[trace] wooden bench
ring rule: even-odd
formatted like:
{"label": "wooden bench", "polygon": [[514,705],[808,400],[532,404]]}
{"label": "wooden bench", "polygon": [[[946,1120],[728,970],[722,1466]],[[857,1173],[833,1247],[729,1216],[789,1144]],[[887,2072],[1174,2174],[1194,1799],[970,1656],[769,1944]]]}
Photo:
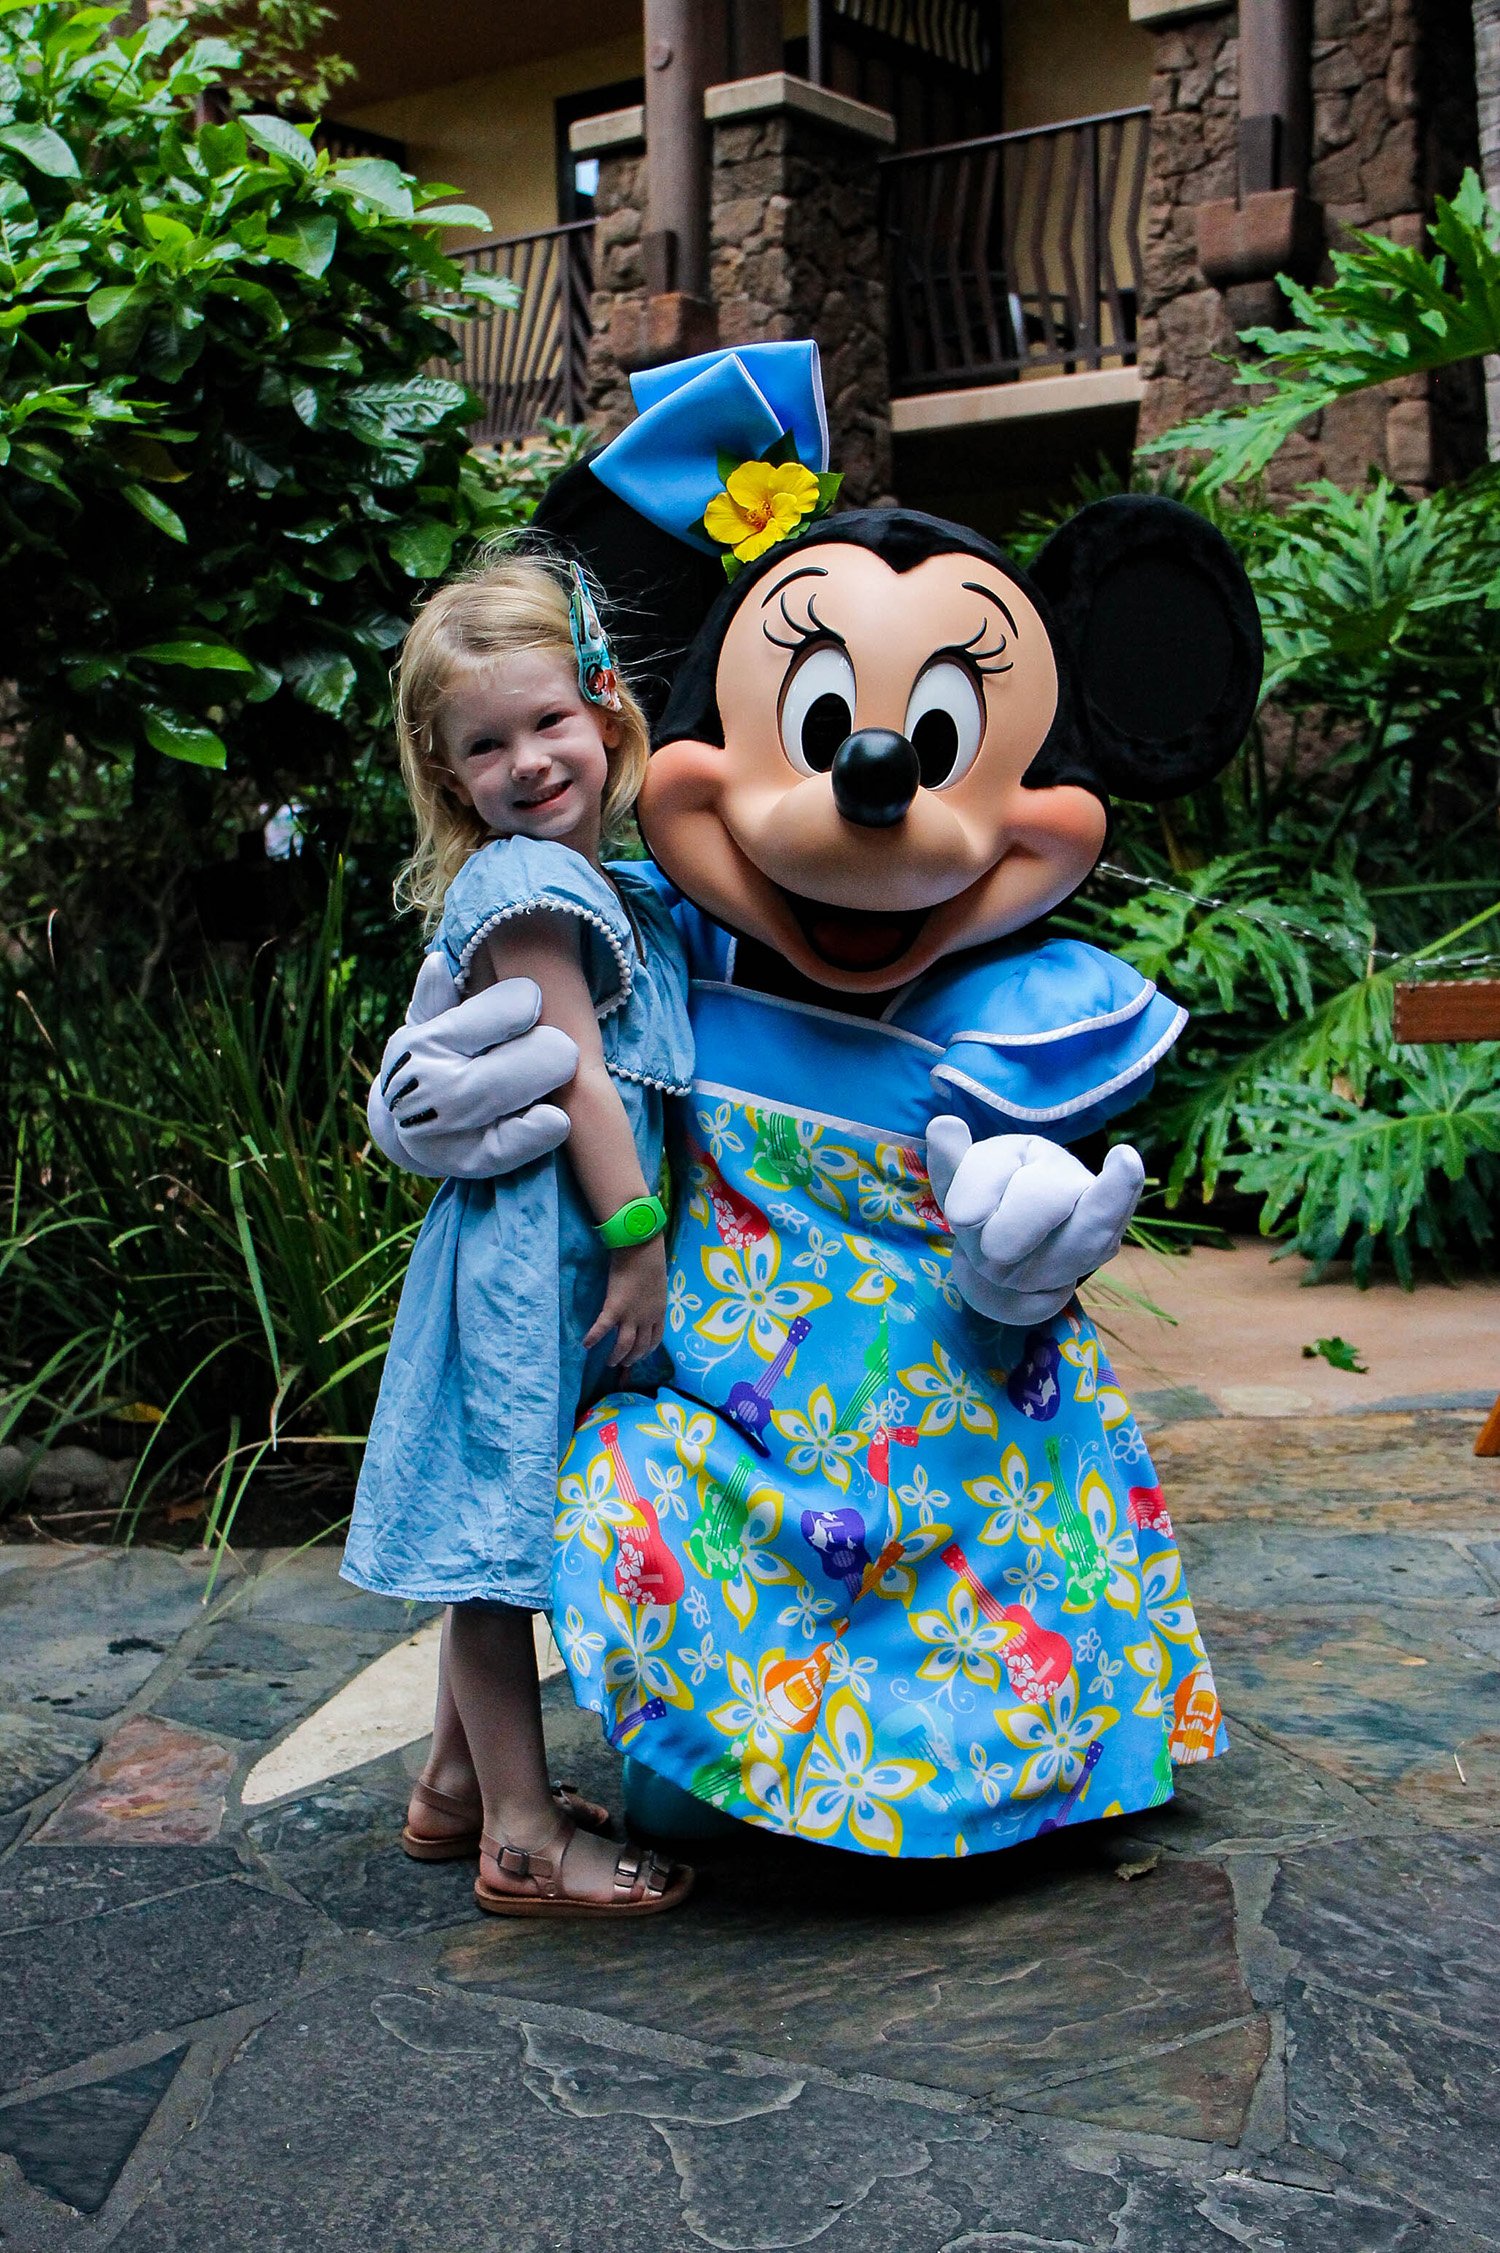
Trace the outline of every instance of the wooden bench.
{"label": "wooden bench", "polygon": [[[1396,984],[1395,995],[1394,1037],[1399,1044],[1441,1044],[1477,1041],[1500,1041],[1500,979]],[[1497,1397],[1475,1443],[1476,1456],[1500,1457],[1500,1397]]]}

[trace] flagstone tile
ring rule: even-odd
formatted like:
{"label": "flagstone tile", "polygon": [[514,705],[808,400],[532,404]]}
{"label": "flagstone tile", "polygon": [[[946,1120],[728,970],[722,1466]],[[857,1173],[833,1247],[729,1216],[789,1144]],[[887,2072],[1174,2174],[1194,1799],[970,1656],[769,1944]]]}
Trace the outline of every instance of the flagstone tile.
{"label": "flagstone tile", "polygon": [[279,1994],[296,1981],[305,1944],[321,1924],[312,1911],[251,1881],[219,1850],[104,1847],[50,1847],[28,1842],[0,1868],[0,2089],[14,2090],[113,2047]]}
{"label": "flagstone tile", "polygon": [[419,2249],[504,2243],[508,2253],[545,2253],[599,2243],[630,2253],[770,2253],[814,2244],[821,2253],[987,2253],[989,2246],[1055,2243],[1105,2253],[1129,2188],[1098,2164],[1079,2163],[1059,2139],[1035,2128],[807,2082],[796,2073],[746,2068],[726,2057],[664,2059],[630,2035],[611,2047],[550,2026],[509,2023],[456,1997],[361,1978],[307,1997],[255,2033],[220,2077],[213,2106],[174,2152],[156,2188],[114,2241],[118,2253],[221,2253],[224,2244],[294,2248],[346,2243]]}
{"label": "flagstone tile", "polygon": [[405,1813],[405,1792],[378,1791],[350,1778],[278,1806],[248,1823],[245,1838],[280,1878],[344,1929],[399,1932],[448,1928],[481,1915],[472,1897],[478,1862],[475,1857],[444,1863],[417,1863],[403,1853],[398,1843]]}
{"label": "flagstone tile", "polygon": [[1090,2074],[1009,2099],[1021,2111],[1093,2123],[1135,2133],[1148,2133],[1234,2146],[1240,2139],[1255,2086],[1270,2053],[1270,2026],[1260,2016],[1127,2062],[1104,2073]]}
{"label": "flagstone tile", "polygon": [[1198,1618],[1227,1711],[1244,1715],[1283,1746],[1361,1790],[1381,1791],[1410,1777],[1447,1766],[1468,1737],[1500,1728],[1500,1679],[1494,1667],[1464,1649],[1453,1626],[1438,1609],[1292,1609],[1253,1612],[1202,1606]]}
{"label": "flagstone tile", "polygon": [[203,1574],[184,1565],[174,1553],[142,1549],[87,1555],[82,1561],[45,1571],[17,1571],[0,1578],[0,1698],[24,1712],[44,1708],[91,1718],[108,1718],[131,1700],[170,1653],[182,1632],[202,1619]]}
{"label": "flagstone tile", "polygon": [[1347,1835],[1379,1827],[1383,1819],[1364,1797],[1332,1775],[1262,1739],[1235,1711],[1225,1715],[1230,1749],[1224,1757],[1174,1770],[1176,1791],[1171,1802],[1121,1818],[1121,1836],[1160,1844],[1178,1854],[1289,1850],[1325,1837]]}
{"label": "flagstone tile", "polygon": [[0,2152],[14,2158],[27,2182],[86,2216],[99,2211],[171,2084],[186,2050],[182,2046],[153,2061],[79,2087],[0,2108]]}
{"label": "flagstone tile", "polygon": [[560,2003],[586,1994],[592,2009],[668,2032],[759,2049],[769,2054],[1007,2101],[1067,2074],[1131,2058],[1254,2014],[1235,1956],[1233,1895],[1226,1875],[1210,1865],[1167,1859],[1145,1879],[1125,1885],[1078,1844],[1067,1854],[1015,1852],[981,1865],[908,1864],[881,1871],[825,1848],[764,1854],[717,1848],[699,1894],[670,1919],[633,1926],[518,1924],[455,1939],[444,1953],[444,1975],[458,1984],[501,1988],[509,1995]]}
{"label": "flagstone tile", "polygon": [[1151,1450],[1174,1522],[1190,1526],[1282,1519],[1304,1520],[1322,1531],[1384,1527],[1392,1532],[1443,1530],[1500,1535],[1500,1463],[1473,1457],[1473,1417],[1440,1412],[1311,1416],[1174,1423],[1151,1435]]}
{"label": "flagstone tile", "polygon": [[1381,1530],[1329,1534],[1320,1524],[1259,1522],[1181,1529],[1179,1543],[1195,1603],[1240,1609],[1297,1608],[1313,1605],[1434,1602],[1493,1606],[1496,1594],[1486,1574],[1459,1545],[1429,1533],[1392,1534]]}
{"label": "flagstone tile", "polygon": [[1292,1982],[1287,2001],[1287,2112],[1289,2129],[1297,2141],[1331,2158],[1375,2189],[1411,2200],[1448,2224],[1473,2232],[1484,2246],[1493,2247],[1500,2224],[1500,2051],[1491,2045],[1445,2038],[1441,2028],[1400,2007],[1381,2008],[1319,1983]]}
{"label": "flagstone tile", "polygon": [[204,1737],[142,1715],[122,1722],[76,1790],[54,1811],[37,1835],[40,1843],[123,1842],[174,1846],[210,1844],[220,1831],[234,1759],[225,1748]]}
{"label": "flagstone tile", "polygon": [[1368,1839],[1334,1849],[1316,1848],[1286,1860],[1278,1875],[1265,1920],[1305,1975],[1381,2006],[1392,2004],[1437,2028],[1500,2046],[1495,1999],[1495,1946],[1500,1927],[1500,1840],[1416,1831],[1409,1836]]}
{"label": "flagstone tile", "polygon": [[[1126,2159],[1119,2169],[1130,2189],[1118,2217],[1110,2253],[1272,2253],[1490,2253],[1486,2242],[1462,2235],[1416,2211],[1398,2194],[1387,2198],[1366,2184],[1344,2180],[1327,2185],[1274,2179],[1275,2160],[1259,2175],[1243,2168],[1203,2173]],[[963,2253],[991,2253],[982,2244]]]}
{"label": "flagstone tile", "polygon": [[395,1639],[410,1634],[417,1625],[440,1615],[441,1606],[406,1603],[364,1591],[338,1577],[344,1546],[340,1540],[304,1549],[271,1549],[261,1553],[258,1570],[234,1595],[233,1616],[305,1626],[324,1626],[356,1631],[373,1630]]}
{"label": "flagstone tile", "polygon": [[100,1740],[97,1730],[41,1708],[28,1712],[0,1709],[0,1814],[8,1814],[45,1794],[84,1765],[96,1751]]}
{"label": "flagstone tile", "polygon": [[388,1638],[367,1628],[358,1633],[230,1619],[213,1629],[182,1672],[152,1699],[153,1710],[164,1718],[245,1740],[262,1741],[275,1735],[325,1699],[337,1687],[386,1648]]}

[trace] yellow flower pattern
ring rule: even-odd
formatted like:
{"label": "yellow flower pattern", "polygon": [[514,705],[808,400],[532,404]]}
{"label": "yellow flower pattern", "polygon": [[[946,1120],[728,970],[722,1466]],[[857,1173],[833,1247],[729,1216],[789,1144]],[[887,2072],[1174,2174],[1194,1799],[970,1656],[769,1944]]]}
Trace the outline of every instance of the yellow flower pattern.
{"label": "yellow flower pattern", "polygon": [[555,1610],[577,1693],[625,1753],[752,1825],[871,1854],[948,1856],[995,1849],[1059,1825],[1152,1806],[1170,1794],[1173,1766],[1223,1750],[1222,1714],[1148,1452],[1091,1325],[1072,1312],[1024,1334],[972,1316],[950,1284],[951,1242],[930,1192],[920,1147],[733,1099],[720,1088],[700,1098],[689,1141],[695,1191],[678,1220],[673,1272],[691,1279],[669,1342],[675,1375],[653,1398],[613,1395],[589,1411],[563,1466],[556,1526]]}

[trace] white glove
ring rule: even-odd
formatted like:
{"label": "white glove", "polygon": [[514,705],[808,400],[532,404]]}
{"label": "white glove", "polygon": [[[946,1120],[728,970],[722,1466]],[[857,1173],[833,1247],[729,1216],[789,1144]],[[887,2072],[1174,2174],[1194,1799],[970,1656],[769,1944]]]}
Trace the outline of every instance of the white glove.
{"label": "white glove", "polygon": [[540,1024],[541,992],[530,979],[505,980],[462,1002],[441,954],[426,956],[414,987],[407,1020],[388,1042],[366,1106],[372,1138],[391,1163],[432,1178],[482,1179],[508,1173],[557,1148],[567,1139],[570,1121],[564,1111],[539,1099],[568,1083],[577,1069],[577,1045],[558,1029]]}
{"label": "white glove", "polygon": [[962,1296],[978,1313],[1011,1326],[1031,1326],[1047,1321],[1067,1304],[1078,1282],[1115,1256],[1144,1184],[1144,1166],[1138,1153],[1127,1145],[1111,1148],[1097,1177],[1063,1147],[1037,1135],[1001,1135],[973,1144],[967,1125],[953,1114],[932,1120],[926,1145],[932,1187],[954,1236],[953,1279]]}

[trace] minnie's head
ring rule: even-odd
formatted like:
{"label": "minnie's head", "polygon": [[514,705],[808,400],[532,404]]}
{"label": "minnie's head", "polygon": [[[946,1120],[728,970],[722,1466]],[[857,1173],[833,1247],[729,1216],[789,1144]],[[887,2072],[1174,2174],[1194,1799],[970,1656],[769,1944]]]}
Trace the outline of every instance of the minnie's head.
{"label": "minnie's head", "polygon": [[[815,984],[849,994],[890,991],[943,957],[1022,929],[1077,890],[1104,848],[1110,794],[1158,800],[1198,786],[1233,756],[1254,711],[1262,661],[1254,597],[1231,549],[1201,517],[1167,500],[1132,495],[1092,504],[1061,529],[1026,575],[989,542],[958,525],[902,509],[829,515],[749,562],[708,607],[702,560],[678,545],[669,576],[655,579],[681,645],[638,811],[651,853],[680,890],[730,928],[766,944]],[[653,601],[641,549],[663,537],[586,469],[572,475],[544,512],[551,530],[585,553],[607,587],[625,583],[642,617]]]}

